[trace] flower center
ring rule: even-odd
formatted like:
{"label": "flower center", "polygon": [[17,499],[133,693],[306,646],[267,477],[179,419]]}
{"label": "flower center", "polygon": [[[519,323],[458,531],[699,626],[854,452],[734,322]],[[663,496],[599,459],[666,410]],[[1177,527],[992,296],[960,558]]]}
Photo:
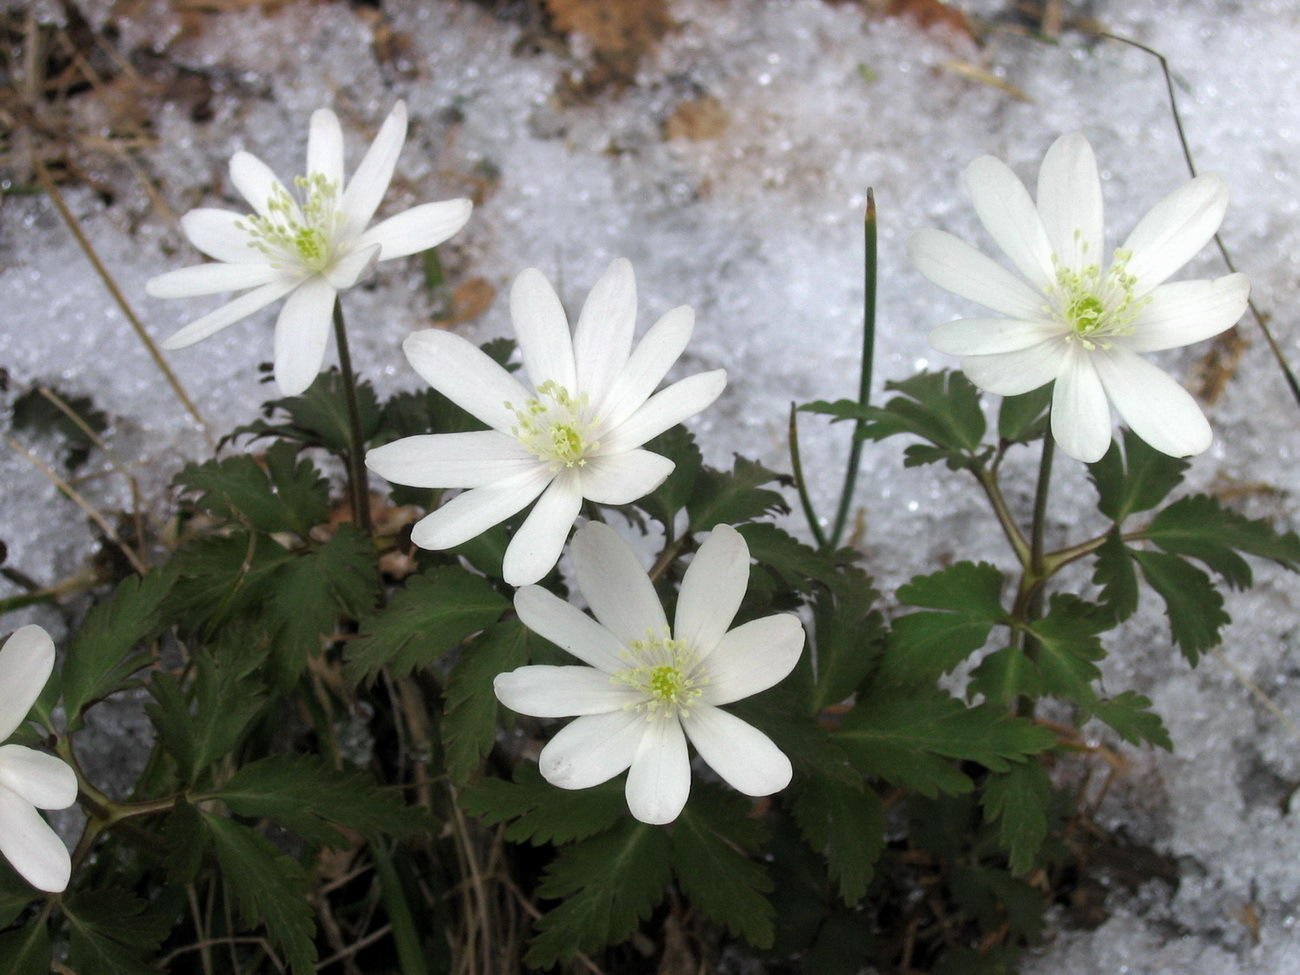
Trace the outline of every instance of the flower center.
{"label": "flower center", "polygon": [[1147,299],[1135,297],[1137,279],[1126,271],[1132,252],[1117,250],[1111,267],[1103,276],[1098,265],[1092,263],[1077,271],[1061,266],[1056,260],[1056,285],[1053,296],[1055,311],[1071,328],[1068,338],[1079,343],[1085,350],[1108,349],[1114,337],[1132,334],[1134,321]]}
{"label": "flower center", "polygon": [[297,200],[278,184],[268,202],[266,215],[254,215],[236,225],[250,234],[252,246],[264,254],[274,266],[287,266],[319,273],[328,267],[334,255],[334,238],[340,222],[338,184],[317,173],[294,178]]}
{"label": "flower center", "polygon": [[629,667],[610,678],[615,682],[642,692],[646,699],[632,706],[664,715],[676,715],[687,712],[702,692],[694,676],[697,656],[684,642],[666,638],[655,637],[651,634],[644,640],[633,641],[623,656]]}
{"label": "flower center", "polygon": [[593,424],[584,415],[588,403],[586,395],[575,397],[564,387],[552,380],[538,387],[537,396],[518,408],[507,402],[507,407],[513,411],[518,421],[512,432],[531,453],[552,465],[555,470],[585,466],[587,459],[600,445],[594,436]]}

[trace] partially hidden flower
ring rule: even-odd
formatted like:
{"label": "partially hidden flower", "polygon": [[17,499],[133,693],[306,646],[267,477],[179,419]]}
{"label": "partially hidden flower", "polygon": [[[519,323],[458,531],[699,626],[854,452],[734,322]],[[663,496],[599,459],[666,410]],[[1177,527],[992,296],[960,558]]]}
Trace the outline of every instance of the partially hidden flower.
{"label": "partially hidden flower", "polygon": [[1183,387],[1140,354],[1181,347],[1211,337],[1234,325],[1245,309],[1250,285],[1245,275],[1164,283],[1212,238],[1222,222],[1228,202],[1228,186],[1217,176],[1198,176],[1154,205],[1105,265],[1103,261],[1103,205],[1096,161],[1086,137],[1074,132],[1060,137],[1049,149],[1040,168],[1036,204],[1022,183],[1002,161],[987,155],[976,160],[964,172],[964,183],[982,224],[1020,276],[955,237],[931,228],[918,232],[909,243],[913,263],[931,282],[1004,316],[961,319],[937,327],[929,342],[941,352],[961,356],[963,372],[979,387],[1002,396],[1025,393],[1053,381],[1051,431],[1064,452],[1087,463],[1101,459],[1111,443],[1111,404],[1132,431],[1160,452],[1179,457],[1207,450],[1213,435],[1200,407]]}
{"label": "partially hidden flower", "polygon": [[155,277],[146,284],[147,293],[156,298],[183,298],[234,291],[247,292],[185,326],[162,344],[171,350],[187,347],[287,296],[275,325],[274,378],[285,395],[295,395],[307,389],[323,365],[337,293],[355,285],[376,263],[424,251],[446,240],[465,225],[473,205],[465,199],[423,204],[369,226],[391,180],[406,134],[408,113],[400,100],[388,116],[351,179],[345,183],[343,134],[337,115],[326,108],[315,111],[310,121],[305,174],[295,178],[288,189],[261,160],[246,152],[237,152],[230,161],[230,181],[255,211],[250,216],[211,207],[188,212],[180,223],[191,244],[217,262],[184,268]]}
{"label": "partially hidden flower", "polygon": [[[43,892],[61,893],[70,881],[71,856],[61,839],[39,814],[37,809],[58,810],[74,805],[79,791],[75,772],[59,758],[16,744],[0,745],[0,852],[26,881]],[[55,657],[54,646],[48,634],[40,626],[27,625],[14,632],[0,650],[0,742],[9,738],[26,718],[52,673]]]}
{"label": "partially hidden flower", "polygon": [[654,392],[684,349],[695,325],[692,309],[682,306],[667,312],[632,349],[636,315],[636,281],[629,261],[615,260],[589,293],[571,337],[565,311],[547,279],[536,269],[523,270],[512,285],[510,309],[523,362],[524,383],[467,340],[450,332],[434,329],[413,333],[403,344],[413,369],[438,391],[489,426],[486,431],[410,436],[367,452],[366,466],[391,482],[419,487],[467,489],[416,523],[411,541],[425,549],[448,549],[469,540],[537,501],[505,550],[503,579],[516,586],[538,582],[556,563],[584,499],[607,505],[625,505],[656,489],[674,469],[673,461],[641,448],[649,439],[708,407],[726,386],[723,369],[696,374]]}
{"label": "partially hidden flower", "polygon": [[793,774],[789,760],[765,734],[720,707],[770,688],[792,672],[806,639],[800,621],[791,614],[775,614],[730,628],[748,586],[750,554],[744,538],[732,527],[719,524],[700,547],[683,580],[671,629],[651,581],[628,544],[610,527],[594,521],[576,531],[570,550],[574,572],[595,619],[538,586],[525,587],[516,592],[515,606],[522,623],[588,666],[529,665],[496,677],[494,688],[500,701],[517,712],[540,717],[578,716],[545,745],[538,760],[543,777],[560,788],[579,789],[600,784],[630,768],[625,791],[631,813],[644,823],[661,824],[675,820],[687,801],[691,779],[687,740],[718,775],[741,793],[758,798],[787,787]]}

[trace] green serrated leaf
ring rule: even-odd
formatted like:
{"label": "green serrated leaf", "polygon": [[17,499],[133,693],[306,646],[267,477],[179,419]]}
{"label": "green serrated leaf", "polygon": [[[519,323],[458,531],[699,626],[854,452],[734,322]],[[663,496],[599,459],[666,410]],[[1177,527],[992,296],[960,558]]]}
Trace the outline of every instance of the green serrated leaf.
{"label": "green serrated leaf", "polygon": [[527,630],[515,619],[496,624],[466,648],[450,673],[445,692],[445,704],[441,726],[448,773],[456,784],[464,784],[476,773],[495,740],[499,707],[493,689],[494,678],[527,663]]}
{"label": "green serrated leaf", "polygon": [[1267,521],[1250,519],[1221,505],[1216,499],[1207,495],[1194,495],[1179,499],[1156,515],[1142,535],[1167,552],[1197,559],[1238,588],[1249,587],[1252,583],[1251,567],[1236,553],[1243,553],[1270,560],[1291,571],[1300,571],[1300,536],[1293,532],[1279,534]]}
{"label": "green serrated leaf", "polygon": [[85,708],[107,696],[130,685],[132,677],[149,662],[149,654],[140,648],[141,643],[157,635],[164,626],[163,605],[177,577],[173,569],[165,567],[150,572],[143,577],[133,576],[122,581],[111,597],[92,608],[69,645],[61,676],[65,709],[75,726]]}
{"label": "green serrated leaf", "polygon": [[[74,471],[86,462],[95,446],[95,440],[38,388],[31,389],[14,399],[9,411],[10,425],[15,432],[24,432],[51,438],[59,442],[62,448],[62,462],[67,471]],[[107,430],[109,422],[107,415],[96,407],[92,398],[51,390],[64,404],[96,434],[102,434]]]}
{"label": "green serrated leaf", "polygon": [[276,572],[296,556],[267,535],[237,531],[227,536],[204,538],[185,546],[171,561],[178,575],[164,609],[164,614],[188,632],[200,632],[241,614],[264,601],[270,589],[268,582]]}
{"label": "green serrated leaf", "polygon": [[858,579],[859,591],[847,593],[842,598],[826,593],[820,594],[814,605],[816,672],[810,708],[814,714],[849,697],[879,660],[885,648],[885,633],[882,615],[871,606],[879,596],[865,576]]}
{"label": "green serrated leaf", "polygon": [[272,579],[262,617],[272,635],[272,670],[275,685],[284,691],[292,687],[304,669],[308,660],[322,652],[322,638],[336,633],[340,616],[359,620],[373,609],[380,590],[373,541],[353,525],[344,523],[325,544],[311,549],[285,564]]}
{"label": "green serrated leaf", "polygon": [[1135,745],[1145,741],[1168,751],[1173,751],[1173,742],[1159,715],[1151,711],[1152,703],[1150,699],[1133,691],[1126,691],[1113,698],[1093,701],[1089,706],[1091,713],[1115,730],[1123,739]]}
{"label": "green serrated leaf", "polygon": [[464,809],[490,827],[507,822],[506,838],[512,842],[536,845],[568,843],[600,834],[628,816],[621,782],[614,781],[589,789],[571,791],[558,789],[545,781],[534,764],[522,763],[515,770],[513,782],[487,777],[462,792],[461,803]]}
{"label": "green serrated leaf", "polygon": [[885,836],[884,807],[879,797],[872,789],[814,777],[810,777],[798,785],[793,798],[792,811],[802,834],[810,845],[825,857],[830,878],[837,886],[845,905],[853,906],[866,894],[872,877],[874,864],[884,850]]}
{"label": "green serrated leaf", "polygon": [[1123,449],[1118,441],[1114,442],[1100,461],[1089,465],[1089,474],[1099,494],[1098,509],[1115,522],[1121,523],[1130,515],[1156,507],[1182,480],[1189,462],[1158,452],[1126,427],[1123,431]]}
{"label": "green serrated leaf", "polygon": [[739,526],[738,530],[745,540],[751,556],[759,565],[754,570],[765,569],[773,574],[785,588],[795,592],[810,594],[823,587],[843,595],[866,599],[869,604],[879,598],[879,593],[872,590],[863,571],[852,564],[859,558],[859,553],[848,547],[835,552],[822,552],[803,543],[785,531],[769,523],[752,523]]}
{"label": "green serrated leaf", "polygon": [[[1019,934],[1032,941],[1041,935],[1046,902],[1042,893],[1035,888],[1003,871],[984,866],[956,865],[951,873],[950,884],[955,899],[964,910],[975,916],[982,930],[991,931],[1007,923]],[[949,969],[954,973],[963,969]]]}
{"label": "green serrated leaf", "polygon": [[277,442],[265,453],[264,468],[250,455],[243,454],[225,459],[187,465],[175,480],[185,491],[198,492],[197,506],[215,516],[238,521],[254,529],[268,533],[291,532],[304,536],[316,525],[325,521],[329,514],[328,484],[310,460],[298,458],[297,448],[290,442]]}
{"label": "green serrated leaf", "polygon": [[163,824],[161,836],[165,847],[165,862],[169,878],[173,883],[184,884],[192,883],[197,876],[207,849],[207,839],[199,813],[194,805],[181,798],[175,805]]}
{"label": "green serrated leaf", "polygon": [[1105,655],[1097,635],[1113,626],[1113,619],[1104,608],[1086,602],[1070,594],[1053,594],[1048,612],[1042,619],[1030,622],[1026,627],[1038,642],[1037,667],[1041,676],[1043,693],[1061,697],[1087,705],[1095,698],[1090,683],[1101,676],[1095,662]]}
{"label": "green serrated leaf", "polygon": [[293,975],[313,975],[316,959],[314,912],[308,899],[308,875],[300,864],[277,850],[273,845],[250,829],[224,817],[204,812],[202,818],[221,868],[224,880],[232,895],[242,921],[251,926],[264,926],[271,941],[280,951]]}
{"label": "green serrated leaf", "polygon": [[729,705],[728,711],[767,734],[801,773],[850,784],[860,783],[860,775],[848,761],[848,757],[832,736],[808,711],[805,704],[807,696],[784,685]]}
{"label": "green serrated leaf", "polygon": [[537,893],[544,898],[566,898],[536,923],[536,932],[524,961],[532,967],[547,967],[573,958],[580,952],[593,953],[627,938],[664,898],[671,878],[671,849],[668,831],[625,818],[616,828],[565,848],[548,867]]}
{"label": "green serrated leaf", "polygon": [[49,975],[52,969],[52,946],[48,923],[30,923],[25,926],[0,935],[0,969],[10,975]]}
{"label": "green serrated leaf", "polygon": [[1001,602],[1002,574],[993,564],[959,562],[939,572],[915,578],[898,590],[900,602],[936,611],[910,614],[893,620],[888,651],[882,660],[881,679],[898,683],[930,683],[960,663],[985,644],[993,627],[1008,619]]}
{"label": "green serrated leaf", "polygon": [[999,439],[1011,443],[1029,443],[1042,437],[1047,427],[1055,383],[1048,383],[1035,390],[1017,395],[1004,397],[999,411],[998,424]]}
{"label": "green serrated leaf", "polygon": [[1109,609],[1117,622],[1125,620],[1137,610],[1139,596],[1137,577],[1127,548],[1118,529],[1114,528],[1109,532],[1105,541],[1096,551],[1092,582],[1100,588],[1100,602]]}
{"label": "green serrated leaf", "polygon": [[789,513],[789,508],[782,493],[763,486],[776,482],[783,482],[783,476],[756,463],[736,455],[731,473],[707,467],[703,468],[696,480],[694,493],[689,502],[690,526],[693,531],[709,531],[718,524],[736,525],[771,515]]}
{"label": "green serrated leaf", "polygon": [[6,927],[14,922],[27,906],[37,899],[41,895],[22,879],[9,865],[6,861],[0,858],[0,928]]}
{"label": "green serrated leaf", "polygon": [[972,673],[967,696],[982,695],[987,703],[1009,705],[1021,696],[1033,699],[1044,693],[1042,676],[1037,667],[1020,648],[1012,646],[1001,649],[985,657]]}
{"label": "green serrated leaf", "polygon": [[1011,767],[1007,772],[990,775],[984,785],[982,800],[986,822],[999,822],[999,844],[1009,853],[1011,872],[1022,876],[1033,868],[1048,831],[1047,810],[1051,800],[1052,786],[1046,771],[1037,762],[1028,762]]}
{"label": "green serrated leaf", "polygon": [[756,861],[743,855],[737,847],[735,824],[744,821],[750,805],[748,801],[712,788],[697,789],[671,829],[673,867],[679,883],[692,905],[713,921],[757,948],[771,947],[775,932],[775,911],[767,897],[774,885],[766,870]]}
{"label": "green serrated leaf", "polygon": [[209,795],[224,801],[235,814],[252,818],[268,818],[315,844],[337,845],[346,840],[332,827],[341,826],[369,835],[384,834],[406,836],[422,827],[425,815],[418,809],[404,805],[397,789],[378,787],[368,773],[357,771],[340,771],[307,756],[271,756],[243,766],[226,783]]}
{"label": "green serrated leaf", "polygon": [[655,491],[637,501],[635,505],[664,525],[671,526],[677,514],[691,503],[697,478],[702,468],[702,456],[692,434],[683,426],[677,425],[645,444],[644,449],[668,458],[676,464],[672,472]]}
{"label": "green serrated leaf", "polygon": [[881,687],[860,700],[843,721],[834,739],[863,772],[912,788],[926,796],[969,791],[973,782],[946,760],[976,761],[993,771],[1005,771],[1014,764],[1056,745],[1056,739],[1048,730],[991,705],[969,707],[938,689]]}
{"label": "green serrated leaf", "polygon": [[171,919],[165,915],[151,912],[148,903],[124,890],[109,889],[90,892],[80,892],[64,904],[63,911],[69,926],[69,961],[72,969],[82,975],[154,975],[158,969],[146,963],[147,956],[154,954],[172,927]]}
{"label": "green serrated leaf", "polygon": [[[223,442],[247,435],[254,439],[273,437],[294,442],[306,447],[322,447],[339,456],[347,455],[351,445],[350,422],[343,378],[338,370],[330,369],[318,375],[308,390],[299,396],[276,399],[263,405],[264,419],[235,429]],[[373,386],[363,381],[356,384],[356,396],[363,441],[369,443],[379,430],[380,410]]]}
{"label": "green serrated leaf", "polygon": [[396,594],[386,608],[368,617],[362,622],[359,638],[351,644],[347,657],[348,671],[354,679],[369,678],[385,667],[397,676],[431,663],[496,621],[509,606],[509,602],[484,579],[456,566],[438,566],[408,580],[405,589]]}
{"label": "green serrated leaf", "polygon": [[1220,643],[1220,630],[1232,620],[1224,610],[1223,597],[1206,574],[1179,556],[1167,553],[1132,550],[1131,554],[1141,569],[1145,579],[1164,601],[1173,639],[1193,666],[1198,662],[1200,653]]}

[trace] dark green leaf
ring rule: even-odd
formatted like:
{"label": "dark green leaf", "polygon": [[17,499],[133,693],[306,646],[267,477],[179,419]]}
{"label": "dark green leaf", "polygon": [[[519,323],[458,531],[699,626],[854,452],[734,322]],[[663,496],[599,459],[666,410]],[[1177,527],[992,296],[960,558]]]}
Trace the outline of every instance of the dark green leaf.
{"label": "dark green leaf", "polygon": [[783,530],[769,523],[752,523],[739,526],[738,530],[745,539],[752,557],[760,566],[753,571],[765,569],[773,574],[782,586],[794,592],[812,594],[821,586],[843,595],[866,599],[869,604],[879,598],[879,593],[871,589],[862,570],[853,566],[859,554],[849,547],[833,553],[823,553],[801,542]]}
{"label": "dark green leaf", "polygon": [[809,844],[826,858],[830,879],[838,885],[840,895],[848,906],[855,904],[865,895],[872,878],[874,864],[884,849],[885,821],[883,803],[872,789],[811,776],[796,787],[792,811],[802,833]]}
{"label": "dark green leaf", "polygon": [[[276,399],[263,405],[263,414],[268,419],[237,428],[225,439],[232,440],[244,434],[254,438],[274,437],[295,442],[305,446],[323,447],[336,455],[346,455],[350,448],[350,424],[343,378],[337,369],[331,369],[320,374],[306,392],[299,396]],[[373,387],[368,382],[360,382],[355,386],[363,439],[367,444],[379,431],[380,411]]]}
{"label": "dark green leaf", "polygon": [[146,957],[154,953],[173,925],[167,916],[151,913],[146,902],[126,891],[114,889],[79,893],[64,905],[64,914],[70,925],[69,961],[72,969],[82,975],[152,975],[158,970],[146,962]]}
{"label": "dark green leaf", "polygon": [[1181,557],[1169,553],[1138,551],[1130,553],[1141,569],[1145,579],[1165,602],[1173,639],[1193,666],[1197,663],[1201,652],[1217,645],[1220,641],[1220,629],[1231,621],[1224,609],[1223,597],[1206,574]]}
{"label": "dark green leaf", "polygon": [[1113,729],[1126,741],[1136,745],[1146,741],[1168,751],[1173,751],[1173,743],[1160,717],[1150,710],[1152,703],[1149,698],[1132,691],[1126,691],[1111,699],[1094,701],[1089,706],[1090,712]]}
{"label": "dark green leaf", "polygon": [[1012,443],[1028,443],[1041,437],[1046,430],[1055,383],[1048,383],[1033,391],[1003,398],[998,417],[998,431],[1000,439]]}
{"label": "dark green leaf", "polygon": [[492,746],[496,736],[498,705],[493,689],[495,677],[527,663],[527,630],[516,620],[508,620],[493,627],[464,649],[447,682],[441,731],[445,750],[447,771],[455,783],[463,784],[471,778]]}
{"label": "dark green leaf", "polygon": [[546,967],[572,958],[579,952],[592,953],[628,937],[664,898],[671,876],[671,852],[669,834],[664,830],[626,818],[614,829],[565,848],[549,866],[537,893],[544,898],[567,898],[537,922],[535,935],[525,959],[529,966]]}
{"label": "dark green leaf", "polygon": [[[94,446],[94,440],[81,427],[38,388],[32,388],[15,399],[10,410],[10,422],[14,432],[25,432],[51,438],[61,443],[64,467],[69,471],[75,471],[88,459]],[[96,407],[90,398],[51,391],[96,434],[102,434],[108,427],[108,417]]]}
{"label": "dark green leaf", "polygon": [[1100,461],[1089,465],[1090,476],[1099,494],[1098,508],[1117,524],[1132,514],[1154,508],[1181,482],[1188,465],[1186,461],[1158,452],[1126,427],[1123,431],[1123,451],[1118,441],[1112,443],[1107,453]]}
{"label": "dark green leaf", "polygon": [[1252,570],[1237,552],[1269,559],[1291,571],[1300,571],[1300,537],[1293,532],[1279,534],[1265,520],[1253,520],[1222,506],[1215,498],[1205,495],[1194,495],[1180,499],[1158,513],[1142,535],[1167,552],[1197,559],[1221,575],[1233,586],[1243,588],[1252,585]]}
{"label": "dark green leaf", "polygon": [[240,614],[264,601],[270,589],[267,581],[295,556],[267,535],[237,531],[228,536],[205,538],[187,545],[172,559],[178,578],[167,601],[165,613],[186,631],[199,632]]}
{"label": "dark green leaf", "polygon": [[846,594],[842,599],[826,593],[819,596],[814,606],[816,677],[810,709],[814,714],[849,697],[878,661],[885,647],[883,617],[871,606],[879,596],[865,576],[858,576],[859,592]]}
{"label": "dark green leaf", "polygon": [[254,818],[268,818],[314,843],[337,845],[344,839],[332,826],[337,825],[368,835],[382,833],[403,836],[420,829],[425,815],[418,809],[405,806],[397,789],[378,787],[367,773],[340,771],[307,756],[272,756],[244,766],[212,796],[222,799],[236,815]]}
{"label": "dark green leaf", "polygon": [[10,975],[47,975],[51,972],[52,948],[48,923],[30,923],[25,926],[0,935],[0,970]]}
{"label": "dark green leaf", "polygon": [[7,862],[0,858],[0,929],[13,923],[26,907],[42,895],[31,887],[11,868]]}
{"label": "dark green leaf", "polygon": [[1011,646],[997,651],[984,658],[972,674],[967,695],[982,694],[987,703],[1009,705],[1022,695],[1032,699],[1043,695],[1043,680],[1038,668],[1019,647]]}
{"label": "dark green leaf", "polygon": [[230,890],[243,923],[253,926],[264,925],[272,943],[278,946],[293,975],[314,975],[317,953],[314,941],[314,913],[308,898],[308,875],[299,863],[280,852],[266,840],[248,828],[225,818],[204,811],[202,818],[212,842],[226,884]]}
{"label": "dark green leaf", "polygon": [[290,442],[277,442],[265,453],[264,468],[250,455],[243,454],[225,459],[187,465],[177,477],[177,483],[187,491],[198,492],[197,506],[215,516],[235,520],[265,533],[292,532],[304,536],[316,525],[325,521],[329,514],[329,486],[309,459],[297,460],[297,449]]}
{"label": "dark green leaf", "polygon": [[207,849],[207,839],[201,818],[195,806],[182,799],[176,803],[164,822],[161,835],[165,848],[165,861],[170,881],[183,884],[192,883],[197,876]]}
{"label": "dark green leaf", "polygon": [[882,679],[902,683],[929,683],[957,665],[986,642],[993,627],[1007,619],[1001,603],[1002,574],[995,566],[985,563],[960,562],[931,575],[916,577],[898,590],[898,600],[909,605],[925,607],[937,611],[909,614],[893,621],[889,647],[882,661]]}
{"label": "dark green leaf", "polygon": [[677,513],[691,503],[697,478],[702,468],[702,457],[692,435],[682,425],[677,425],[645,444],[644,449],[668,458],[676,464],[672,473],[655,491],[636,502],[637,506],[664,525],[672,526]]}
{"label": "dark green leaf", "polygon": [[860,775],[849,763],[846,755],[828,731],[808,712],[806,704],[807,696],[783,685],[727,706],[736,716],[766,733],[789,759],[797,772],[856,785],[860,780]]}
{"label": "dark green leaf", "polygon": [[763,485],[784,481],[782,476],[753,461],[736,456],[730,473],[704,467],[696,481],[694,493],[689,502],[691,530],[707,531],[722,523],[734,525],[770,515],[788,513],[789,509],[782,494]]}
{"label": "dark green leaf", "polygon": [[132,576],[122,581],[112,596],[92,608],[68,648],[62,671],[62,686],[66,711],[74,723],[85,708],[112,693],[130,685],[132,676],[149,663],[150,656],[138,645],[158,634],[163,627],[162,606],[176,578],[176,573],[169,568],[160,568],[142,577]]}
{"label": "dark green leaf", "polygon": [[508,822],[506,838],[513,842],[528,842],[534,845],[567,843],[588,838],[603,832],[627,817],[627,809],[621,782],[615,781],[590,789],[570,791],[558,789],[543,780],[535,764],[521,763],[516,768],[514,782],[487,777],[461,793],[461,802],[466,811],[480,818],[487,827]]}
{"label": "dark green leaf", "polygon": [[1094,663],[1105,655],[1097,635],[1113,625],[1113,619],[1104,608],[1088,603],[1070,594],[1054,594],[1045,617],[1027,625],[1039,645],[1037,665],[1042,678],[1043,693],[1087,704],[1094,698],[1090,683],[1101,675]]}
{"label": "dark green leaf", "polygon": [[1139,594],[1137,578],[1127,547],[1123,541],[1117,527],[1107,534],[1106,541],[1095,551],[1095,562],[1092,582],[1101,589],[1100,600],[1111,612],[1117,622],[1125,620],[1137,609]]}
{"label": "dark green leaf", "polygon": [[1012,767],[1005,772],[991,775],[985,782],[982,800],[987,822],[999,822],[999,843],[1009,854],[1012,874],[1026,874],[1035,864],[1038,853],[1047,835],[1047,809],[1051,800],[1052,785],[1046,772],[1038,762],[1026,762]]}
{"label": "dark green leaf", "polygon": [[387,607],[363,621],[359,638],[351,645],[348,655],[348,670],[355,679],[372,676],[385,666],[396,676],[428,665],[496,621],[510,604],[484,579],[456,566],[438,566],[408,580],[406,588],[397,594]]}
{"label": "dark green leaf", "polygon": [[871,970],[868,957],[874,938],[873,928],[864,914],[840,910],[830,915],[822,925],[812,946],[801,957],[800,971],[805,975],[858,975],[862,972]]}
{"label": "dark green leaf", "polygon": [[[1041,934],[1046,903],[1042,892],[1000,870],[981,866],[958,865],[953,868],[950,884],[955,898],[964,910],[976,917],[982,930],[993,931],[1007,921],[1015,932],[1033,941]],[[1010,975],[1010,970],[1000,969]],[[951,969],[954,973],[962,969]]]}

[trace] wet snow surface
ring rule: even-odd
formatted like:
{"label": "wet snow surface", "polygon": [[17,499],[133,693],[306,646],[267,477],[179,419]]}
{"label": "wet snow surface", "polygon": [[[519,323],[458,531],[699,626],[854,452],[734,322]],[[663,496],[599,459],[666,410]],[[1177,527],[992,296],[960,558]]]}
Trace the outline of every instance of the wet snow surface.
{"label": "wet snow surface", "polygon": [[[161,2],[149,17],[119,24],[123,49],[157,44],[171,59],[216,79],[210,119],[196,124],[183,104],[162,111],[148,162],[172,208],[233,204],[224,163],[240,147],[259,154],[284,176],[302,171],[307,115],[320,104],[338,108],[348,132],[349,170],[397,96],[408,100],[412,131],[384,212],[469,192],[486,173],[497,179],[466,230],[441,251],[452,284],[481,276],[499,293],[489,311],[462,330],[478,340],[509,331],[503,294],[514,272],[535,264],[555,280],[571,310],[613,256],[627,255],[637,268],[643,326],[675,304],[693,304],[700,324],[680,372],[725,366],[732,382],[717,406],[694,424],[713,463],[740,451],[783,469],[788,402],[853,395],[860,329],[860,222],[867,184],[879,199],[881,290],[876,385],[943,362],[924,342],[928,327],[969,309],[926,283],[906,264],[905,238],[923,224],[981,239],[957,176],[970,159],[991,151],[1031,181],[1043,151],[1058,133],[1082,127],[1101,159],[1111,246],[1154,201],[1187,178],[1154,60],[1135,50],[1069,36],[1057,47],[1001,31],[981,53],[965,40],[816,0],[748,4],[682,0],[671,5],[678,26],[642,64],[634,86],[574,102],[553,93],[583,62],[477,6],[433,3],[386,4],[386,14],[407,43],[394,60],[376,61],[372,20],[338,3],[219,14],[191,37]],[[1149,601],[1112,644],[1106,685],[1150,694],[1178,744],[1175,755],[1125,750],[1133,765],[1102,803],[1100,822],[1176,860],[1181,881],[1110,894],[1110,917],[1097,931],[1061,930],[1027,970],[1044,975],[1300,972],[1300,818],[1298,734],[1248,692],[1235,670],[1300,719],[1300,629],[1295,578],[1259,565],[1256,589],[1227,598],[1234,622],[1222,653],[1192,671],[1171,646],[1159,607]],[[1181,79],[1184,117],[1199,167],[1225,175],[1234,193],[1224,235],[1293,362],[1300,362],[1300,162],[1300,74],[1292,69],[1300,12],[1295,2],[1108,2],[1091,5],[1090,15],[1167,53]],[[51,208],[38,197],[8,197],[0,214],[0,356],[16,389],[39,381],[92,397],[114,417],[111,444],[137,471],[156,515],[178,464],[206,448]],[[868,448],[857,501],[865,510],[865,559],[888,589],[952,556],[1011,560],[972,484],[932,468],[904,472],[898,442]],[[1194,487],[1229,491],[1250,515],[1294,520],[1298,416],[1253,324],[1246,324],[1251,344],[1224,396],[1209,409],[1217,442],[1191,469]],[[145,279],[198,258],[135,182],[120,174],[110,207],[82,189],[68,195],[88,235],[155,337],[163,338],[211,304],[146,299]],[[45,583],[73,573],[92,546],[78,516],[25,461],[6,450],[0,458],[10,562]],[[345,295],[356,364],[385,390],[416,385],[398,342],[432,314],[418,259],[385,264],[373,284]],[[251,417],[262,395],[254,365],[271,357],[270,310],[169,359],[218,432]],[[1099,523],[1079,464],[1058,460],[1048,543],[1077,540]],[[805,419],[802,437],[820,511],[831,511],[845,431]],[[666,141],[663,124],[680,101],[716,97],[730,120],[714,139]],[[942,66],[977,60],[1033,100],[1029,104]],[[1007,469],[1012,503],[1027,511],[1035,458],[1013,454]],[[106,509],[128,503],[122,485],[96,480],[85,491]],[[1189,381],[1205,346],[1165,356],[1161,362]],[[59,629],[58,616],[42,610],[5,620],[5,630],[31,618]],[[1208,248],[1186,274],[1223,273]],[[970,12],[993,17],[1003,7],[988,1]]]}

